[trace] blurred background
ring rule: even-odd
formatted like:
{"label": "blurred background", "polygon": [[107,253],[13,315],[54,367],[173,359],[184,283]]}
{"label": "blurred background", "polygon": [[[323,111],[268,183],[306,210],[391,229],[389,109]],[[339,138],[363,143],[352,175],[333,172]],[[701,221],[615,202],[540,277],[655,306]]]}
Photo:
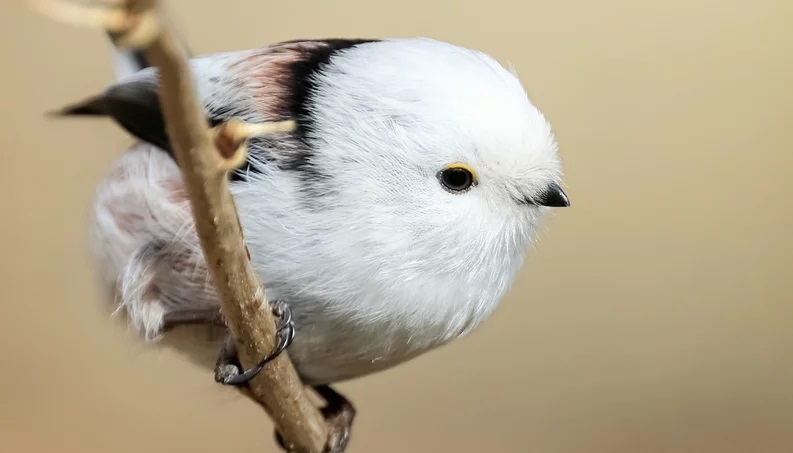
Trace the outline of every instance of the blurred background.
{"label": "blurred background", "polygon": [[[572,208],[557,211],[548,223],[519,280],[496,314],[470,337],[391,370],[337,386],[355,402],[359,411],[350,452],[724,453],[793,451],[793,206],[793,89],[793,3],[788,0],[669,0],[661,2],[564,0],[463,2],[434,0],[362,1],[172,0],[165,2],[196,53],[242,49],[293,38],[427,36],[483,50],[515,67],[532,98],[551,120],[559,141]],[[51,452],[276,452],[268,416],[235,391],[215,384],[211,375],[169,351],[146,348],[104,316],[86,251],[85,223],[95,184],[131,140],[110,121],[49,121],[44,113],[100,90],[114,78],[103,33],[61,25],[28,12],[21,1],[3,0],[0,10],[2,194],[2,302],[0,306],[0,437],[4,451]]]}

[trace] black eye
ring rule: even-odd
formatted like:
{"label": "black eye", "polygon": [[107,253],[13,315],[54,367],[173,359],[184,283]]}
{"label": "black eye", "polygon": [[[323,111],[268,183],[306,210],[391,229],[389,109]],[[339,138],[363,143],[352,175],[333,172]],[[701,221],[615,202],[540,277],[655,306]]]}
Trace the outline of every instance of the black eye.
{"label": "black eye", "polygon": [[455,166],[450,166],[440,172],[438,176],[441,183],[446,189],[452,192],[463,192],[469,189],[476,184],[476,178],[472,171],[461,165],[453,165]]}

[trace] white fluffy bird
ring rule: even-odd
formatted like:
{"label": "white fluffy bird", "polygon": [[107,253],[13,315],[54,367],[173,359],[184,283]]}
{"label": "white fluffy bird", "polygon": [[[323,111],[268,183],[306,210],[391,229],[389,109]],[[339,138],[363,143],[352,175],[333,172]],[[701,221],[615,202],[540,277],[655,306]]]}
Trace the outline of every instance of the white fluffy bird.
{"label": "white fluffy bird", "polygon": [[[254,266],[271,300],[282,300],[291,307],[296,335],[288,351],[303,381],[310,385],[325,385],[386,369],[469,333],[492,313],[515,279],[544,214],[552,207],[568,206],[556,142],[548,121],[529,99],[517,76],[483,53],[432,39],[410,39],[290,41],[259,49],[195,57],[190,61],[210,125],[237,118],[250,122],[296,119],[296,131],[250,141],[250,159],[232,175],[231,187]],[[157,70],[130,58],[117,81],[98,96],[64,110],[63,114],[109,116],[139,140],[119,159],[98,188],[91,223],[91,245],[102,280],[114,294],[114,308],[127,314],[132,327],[147,339],[156,339],[178,324],[217,322],[219,306],[194,228],[185,187],[172,155],[158,100]]]}

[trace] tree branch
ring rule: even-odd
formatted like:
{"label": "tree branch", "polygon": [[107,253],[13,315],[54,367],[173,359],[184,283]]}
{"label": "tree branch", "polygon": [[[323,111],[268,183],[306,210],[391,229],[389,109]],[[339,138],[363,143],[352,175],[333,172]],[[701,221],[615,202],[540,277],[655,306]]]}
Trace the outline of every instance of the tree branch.
{"label": "tree branch", "polygon": [[[199,102],[185,52],[174,34],[166,25],[159,0],[126,0],[121,7],[106,7],[104,15],[76,5],[62,6],[74,24],[101,27],[118,34],[117,45],[137,48],[147,53],[149,59],[160,71],[160,99],[169,137],[189,194],[193,217],[207,264],[221,300],[221,310],[237,346],[241,363],[245,369],[252,368],[259,360],[272,352],[276,343],[275,320],[265,296],[264,289],[251,264],[235,205],[228,187],[228,173],[245,161],[247,139],[254,135],[267,134],[295,126],[292,122],[270,125],[247,125],[237,122],[230,122],[212,130],[208,128],[203,107]],[[265,407],[289,450],[304,453],[320,453],[325,449],[329,428],[318,408],[312,404],[285,350],[264,368],[248,385],[253,397]],[[52,10],[52,1],[47,14],[64,17],[64,11]],[[39,1],[39,10],[48,9]]]}

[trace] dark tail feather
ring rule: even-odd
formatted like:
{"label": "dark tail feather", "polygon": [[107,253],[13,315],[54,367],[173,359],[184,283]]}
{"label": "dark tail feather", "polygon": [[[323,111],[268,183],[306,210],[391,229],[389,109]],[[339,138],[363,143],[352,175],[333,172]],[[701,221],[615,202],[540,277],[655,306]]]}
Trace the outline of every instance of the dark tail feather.
{"label": "dark tail feather", "polygon": [[100,117],[109,116],[109,111],[104,96],[100,95],[85,100],[78,103],[66,106],[56,111],[49,112],[47,116],[54,117],[85,116],[89,116]]}

